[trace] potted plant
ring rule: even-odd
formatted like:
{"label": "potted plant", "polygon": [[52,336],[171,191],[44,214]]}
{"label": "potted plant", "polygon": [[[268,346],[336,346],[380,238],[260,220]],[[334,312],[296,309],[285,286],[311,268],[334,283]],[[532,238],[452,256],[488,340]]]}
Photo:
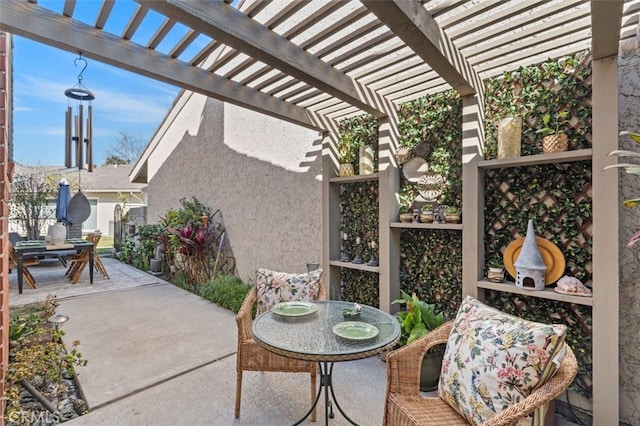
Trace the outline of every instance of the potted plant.
{"label": "potted plant", "polygon": [[487,279],[489,281],[497,283],[501,283],[504,282],[504,267],[502,261],[495,259],[493,259],[488,262]]}
{"label": "potted plant", "polygon": [[434,212],[433,208],[431,204],[426,204],[421,208],[420,217],[420,221],[423,223],[432,223],[434,220]]}
{"label": "potted plant", "polygon": [[550,114],[545,114],[542,119],[544,127],[536,131],[536,133],[544,135],[543,138],[542,149],[544,153],[550,153],[566,151],[568,147],[568,136],[560,130],[561,126],[570,122],[566,119],[568,116],[568,111],[561,111],[553,116]]}
{"label": "potted plant", "polygon": [[[393,301],[392,304],[405,304],[405,310],[397,312],[397,317],[401,327],[401,333],[398,346],[403,346],[411,343],[427,334],[444,323],[444,316],[442,312],[436,312],[435,305],[427,303],[419,299],[415,293],[410,296],[405,292],[401,291],[402,298]],[[422,363],[420,386],[421,391],[432,391],[437,388],[445,346],[440,345],[431,349],[426,353]]]}
{"label": "potted plant", "polygon": [[412,193],[407,192],[397,194],[397,198],[399,203],[399,220],[404,223],[408,223],[412,222],[414,217],[413,210],[413,203],[415,198]]}
{"label": "potted plant", "polygon": [[461,219],[461,210],[459,207],[455,206],[450,206],[446,208],[445,213],[445,221],[448,223],[460,223]]}
{"label": "potted plant", "polygon": [[340,135],[338,139],[337,148],[338,159],[340,163],[339,176],[353,176],[355,173],[354,169],[355,155],[354,142],[353,133],[347,132]]}

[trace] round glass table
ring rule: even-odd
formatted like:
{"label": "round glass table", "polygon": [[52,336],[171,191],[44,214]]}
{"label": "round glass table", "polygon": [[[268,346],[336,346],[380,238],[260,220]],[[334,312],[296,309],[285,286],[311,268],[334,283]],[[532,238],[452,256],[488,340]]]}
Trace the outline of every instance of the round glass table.
{"label": "round glass table", "polygon": [[344,412],[336,400],[332,384],[333,362],[356,360],[373,356],[395,345],[400,336],[400,325],[395,317],[381,310],[362,304],[362,312],[357,319],[345,319],[342,314],[342,309],[353,309],[354,303],[337,301],[316,301],[311,303],[299,302],[290,308],[278,306],[256,318],[253,323],[252,331],[255,341],[267,350],[286,357],[319,362],[321,376],[320,387],[314,404],[302,419],[293,425],[298,425],[313,412],[323,391],[325,398],[325,425],[333,416],[332,403],[329,398],[329,392],[333,402],[345,418],[352,424],[356,424]]}

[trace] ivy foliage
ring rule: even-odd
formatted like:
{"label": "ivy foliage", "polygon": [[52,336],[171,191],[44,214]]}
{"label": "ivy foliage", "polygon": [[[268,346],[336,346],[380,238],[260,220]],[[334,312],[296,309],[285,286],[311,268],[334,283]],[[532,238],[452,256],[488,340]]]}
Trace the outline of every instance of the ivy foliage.
{"label": "ivy foliage", "polygon": [[[445,180],[445,187],[438,200],[439,204],[461,206],[462,194],[462,108],[460,95],[451,90],[419,98],[400,105],[398,122],[399,146],[411,148],[415,154],[425,159],[429,166],[429,172],[434,172],[442,176]],[[418,195],[418,184],[407,182],[402,174],[400,193]]]}
{"label": "ivy foliage", "polygon": [[359,147],[366,145],[371,145],[374,150],[374,171],[378,171],[378,124],[376,119],[373,115],[367,114],[357,116],[341,120],[338,124],[338,152],[341,163],[351,163],[354,167],[355,173],[359,173],[358,163]]}
{"label": "ivy foliage", "polygon": [[569,150],[591,148],[592,136],[591,92],[591,55],[586,51],[574,55],[556,59],[551,59],[541,64],[523,67],[511,72],[506,72],[496,78],[485,80],[485,158],[497,158],[497,132],[500,119],[507,116],[520,116],[522,120],[522,134],[521,155],[541,154],[542,135],[535,132],[545,127],[544,116],[549,114],[553,123],[559,112],[567,112],[566,122],[561,125],[561,131],[569,137]]}

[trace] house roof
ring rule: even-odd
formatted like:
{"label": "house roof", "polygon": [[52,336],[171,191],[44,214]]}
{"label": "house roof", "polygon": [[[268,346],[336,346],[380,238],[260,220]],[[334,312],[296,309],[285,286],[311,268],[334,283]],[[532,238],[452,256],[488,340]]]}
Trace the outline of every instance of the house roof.
{"label": "house roof", "polygon": [[146,184],[134,183],[129,180],[129,175],[134,167],[131,163],[126,165],[110,165],[93,168],[93,172],[89,173],[85,170],[82,171],[82,187],[85,192],[142,192]]}
{"label": "house roof", "polygon": [[[110,165],[98,167],[94,167],[93,172],[90,173],[82,169],[80,179],[83,192],[95,193],[102,192],[143,192],[146,184],[130,182],[129,175],[134,167],[130,164],[125,165]],[[78,170],[70,170],[60,166],[27,166],[16,163],[14,176],[25,175],[35,173],[54,174],[77,177]],[[72,181],[72,179],[67,180]]]}
{"label": "house roof", "polygon": [[[483,92],[482,80],[516,68],[590,48],[594,60],[616,55],[619,41],[635,37],[640,4],[638,0],[587,1],[581,0],[450,0],[272,1],[248,0],[230,1],[154,0],[85,2],[67,1],[41,4],[31,0],[2,0],[0,18],[0,29],[97,60],[215,98],[315,129],[334,130],[336,119],[364,112],[380,117],[390,115],[399,103],[452,87],[464,95]],[[122,29],[115,24],[116,16],[129,23]]]}

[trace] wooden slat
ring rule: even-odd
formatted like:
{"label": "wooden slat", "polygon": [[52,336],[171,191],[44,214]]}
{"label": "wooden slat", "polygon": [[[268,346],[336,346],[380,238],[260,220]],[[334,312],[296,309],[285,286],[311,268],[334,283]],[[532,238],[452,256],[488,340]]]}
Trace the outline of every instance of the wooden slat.
{"label": "wooden slat", "polygon": [[620,36],[621,24],[623,9],[623,0],[591,0],[592,32],[592,51],[593,59],[596,60],[611,56],[617,55]]}
{"label": "wooden slat", "polygon": [[108,64],[218,99],[313,129],[321,129],[322,119],[305,110],[254,90],[176,60],[168,56],[120,39],[73,20],[69,19],[32,4],[18,0],[5,0],[3,4],[3,12],[0,16],[0,30],[23,36],[57,48],[73,52],[81,51],[85,57],[94,59]]}
{"label": "wooden slat", "polygon": [[72,17],[75,8],[76,2],[76,0],[65,0],[63,8],[62,14],[67,17]]}
{"label": "wooden slat", "polygon": [[147,45],[148,49],[156,49],[158,45],[159,45],[169,32],[175,25],[176,22],[168,18],[166,18],[163,22],[158,28],[152,37]]}
{"label": "wooden slat", "polygon": [[139,27],[148,12],[148,8],[140,3],[136,9],[130,20],[124,30],[122,35],[122,39],[129,40],[134,36],[135,32]]}
{"label": "wooden slat", "polygon": [[98,29],[103,29],[109,17],[115,3],[115,0],[104,0],[101,6],[97,17],[94,26]]}
{"label": "wooden slat", "polygon": [[199,33],[191,29],[190,29],[168,54],[170,56],[174,58],[178,58],[183,51],[198,37]]}
{"label": "wooden slat", "polygon": [[359,86],[350,78],[264,26],[252,20],[234,8],[221,2],[202,3],[183,0],[169,0],[165,3],[151,0],[138,0],[160,13],[173,18],[194,29],[210,36],[242,52],[276,68],[295,78],[315,86],[336,97],[378,117],[385,116],[383,102],[373,93],[368,93],[365,88]]}
{"label": "wooden slat", "polygon": [[362,0],[366,7],[372,12],[427,63],[435,70],[455,89],[463,95],[478,93],[483,94],[484,92],[480,78],[470,65],[441,29],[436,22],[420,4],[398,0],[383,2],[372,0]]}

